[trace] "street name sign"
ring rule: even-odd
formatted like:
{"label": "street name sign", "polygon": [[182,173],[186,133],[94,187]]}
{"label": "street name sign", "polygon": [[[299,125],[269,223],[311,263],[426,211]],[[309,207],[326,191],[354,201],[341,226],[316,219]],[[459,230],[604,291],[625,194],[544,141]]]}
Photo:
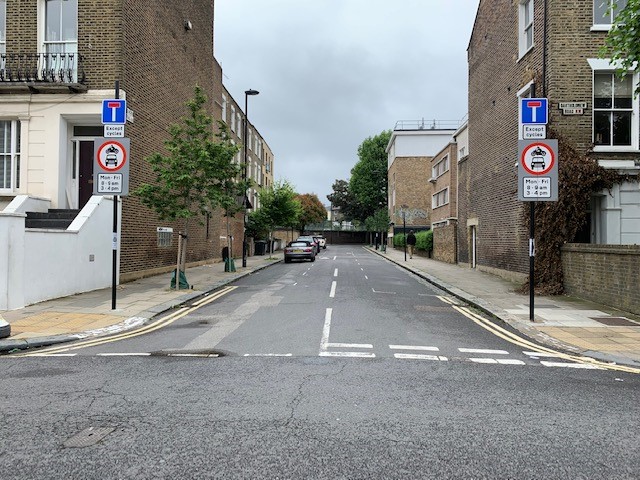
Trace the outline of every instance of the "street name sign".
{"label": "street name sign", "polygon": [[116,139],[103,137],[94,139],[94,172],[93,195],[127,195],[129,188],[129,154],[130,142],[129,138],[120,138]]}
{"label": "street name sign", "polygon": [[558,141],[553,139],[545,140],[519,140],[518,145],[519,149],[518,160],[518,198],[522,201],[557,201],[558,197]]}

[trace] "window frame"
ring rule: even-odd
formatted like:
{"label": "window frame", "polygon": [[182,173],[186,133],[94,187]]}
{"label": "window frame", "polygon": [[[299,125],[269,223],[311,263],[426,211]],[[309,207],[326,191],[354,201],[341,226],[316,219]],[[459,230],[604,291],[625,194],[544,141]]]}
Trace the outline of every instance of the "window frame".
{"label": "window frame", "polygon": [[[432,178],[436,179],[447,173],[450,169],[449,154],[446,154],[436,163],[432,167]],[[442,166],[442,172],[440,170]]]}
{"label": "window frame", "polygon": [[[534,48],[535,44],[535,31],[534,27],[535,19],[535,7],[534,0],[519,0],[518,5],[518,46],[519,56],[518,60],[522,59],[526,54]],[[528,12],[530,15],[529,23],[525,23]],[[531,33],[531,43],[528,42],[529,30]]]}
{"label": "window frame", "polygon": [[0,16],[4,23],[0,23],[0,54],[6,54],[6,35],[7,13],[7,0],[0,0]]}
{"label": "window frame", "polygon": [[[21,129],[23,124],[20,120],[8,118],[0,118],[0,122],[6,122],[10,125],[9,142],[9,150],[4,152],[0,152],[3,157],[9,155],[10,173],[10,182],[8,188],[0,184],[0,194],[5,195],[15,195],[20,189],[20,167],[22,155],[21,147],[22,135]],[[4,169],[5,164],[4,160],[0,165]]]}
{"label": "window frame", "polygon": [[[625,152],[636,153],[640,151],[640,123],[639,119],[640,111],[640,98],[632,93],[631,124],[630,131],[631,141],[631,145],[595,145],[595,111],[610,111],[621,110],[630,111],[627,109],[616,109],[612,107],[607,109],[595,108],[595,74],[608,73],[614,75],[617,69],[616,64],[612,63],[609,59],[588,59],[588,62],[592,69],[592,78],[591,76],[592,88],[591,99],[592,105],[591,140],[594,145],[593,152]],[[632,75],[632,82],[631,87],[634,92],[640,81],[640,75],[632,70],[629,70],[628,75]]]}
{"label": "window frame", "polygon": [[[432,209],[440,208],[449,204],[450,202],[449,187],[447,186],[432,195]],[[441,195],[445,196],[442,203],[438,203],[438,200]]]}
{"label": "window frame", "polygon": [[[615,16],[615,11],[619,11],[618,8],[610,10],[609,15],[611,17],[609,23],[596,23],[596,14],[597,4],[608,3],[609,0],[593,0],[592,7],[592,24],[591,31],[609,31],[614,24]],[[617,4],[619,0],[614,0]]]}

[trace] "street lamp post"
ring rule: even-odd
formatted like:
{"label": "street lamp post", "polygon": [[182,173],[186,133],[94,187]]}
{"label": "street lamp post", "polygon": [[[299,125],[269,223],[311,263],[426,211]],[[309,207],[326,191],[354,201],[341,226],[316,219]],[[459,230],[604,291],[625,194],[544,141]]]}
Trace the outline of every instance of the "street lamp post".
{"label": "street lamp post", "polygon": [[409,207],[406,205],[401,205],[402,215],[403,219],[403,223],[404,251],[404,259],[406,262],[407,258],[407,247],[406,226],[406,209]]}
{"label": "street lamp post", "polygon": [[[247,144],[248,128],[248,96],[252,96],[260,94],[257,90],[250,89],[245,91],[245,110],[244,121],[243,138],[244,160],[244,169],[243,176],[245,181],[249,179],[247,166],[248,158]],[[248,248],[246,238],[246,233],[247,209],[248,201],[247,192],[245,191],[243,202],[244,211],[243,220],[243,236],[242,267],[247,267],[247,258]]]}

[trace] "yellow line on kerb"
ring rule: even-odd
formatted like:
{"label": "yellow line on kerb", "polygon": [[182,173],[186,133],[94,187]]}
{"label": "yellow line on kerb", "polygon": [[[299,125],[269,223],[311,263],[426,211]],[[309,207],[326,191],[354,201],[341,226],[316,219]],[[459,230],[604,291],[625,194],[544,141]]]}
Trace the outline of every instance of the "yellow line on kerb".
{"label": "yellow line on kerb", "polygon": [[640,374],[640,369],[622,365],[612,364],[587,357],[568,354],[558,351],[548,347],[543,347],[501,327],[473,312],[469,308],[456,306],[454,304],[453,308],[483,328],[489,331],[495,335],[513,344],[541,353],[553,354],[558,358],[578,363],[592,365],[604,369],[612,370],[630,373]]}
{"label": "yellow line on kerb", "polygon": [[125,332],[108,337],[83,341],[72,345],[67,346],[53,347],[45,350],[41,350],[17,355],[15,356],[41,356],[44,354],[56,354],[73,350],[97,346],[147,334],[167,326],[179,319],[235,290],[238,287],[232,286],[228,286],[201,300],[195,303],[193,307],[183,307],[174,312],[155,321],[139,329],[129,332]]}

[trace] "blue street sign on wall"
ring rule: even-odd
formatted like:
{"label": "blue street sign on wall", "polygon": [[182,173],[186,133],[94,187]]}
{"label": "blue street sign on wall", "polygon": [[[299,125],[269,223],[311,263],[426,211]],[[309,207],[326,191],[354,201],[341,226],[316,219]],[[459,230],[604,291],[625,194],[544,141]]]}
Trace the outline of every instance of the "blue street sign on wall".
{"label": "blue street sign on wall", "polygon": [[546,125],[548,122],[548,100],[545,98],[520,98],[520,124],[539,124]]}
{"label": "blue street sign on wall", "polygon": [[122,99],[111,99],[107,100],[103,100],[102,107],[102,124],[107,125],[121,124],[122,125],[126,124],[126,100]]}

